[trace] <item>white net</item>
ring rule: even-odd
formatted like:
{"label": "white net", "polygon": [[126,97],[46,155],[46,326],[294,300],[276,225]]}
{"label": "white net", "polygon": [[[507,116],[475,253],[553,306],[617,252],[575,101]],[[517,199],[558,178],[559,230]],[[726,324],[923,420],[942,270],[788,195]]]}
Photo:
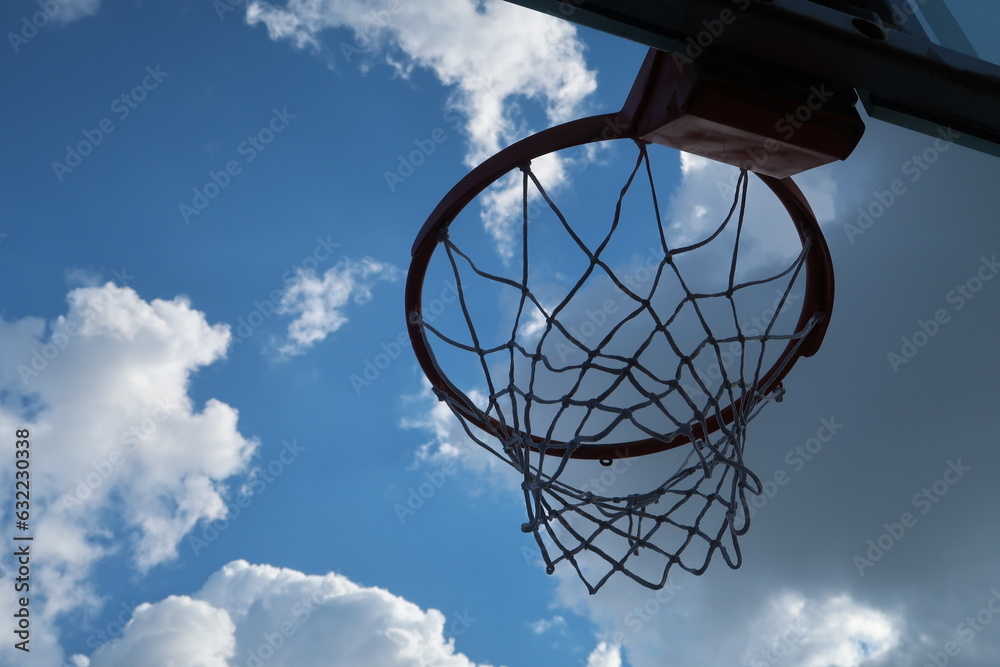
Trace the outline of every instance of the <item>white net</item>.
{"label": "white net", "polygon": [[[461,421],[469,437],[521,473],[527,518],[521,529],[533,534],[549,573],[564,561],[573,567],[593,594],[617,571],[652,589],[663,587],[674,565],[697,575],[705,571],[716,551],[733,569],[742,564],[738,538],[750,528],[747,494],[760,494],[760,482],[743,462],[747,426],[768,402],[781,399],[781,365],[819,320],[815,317],[799,327],[793,304],[803,298],[803,270],[811,242],[805,238],[796,257],[762,276],[759,264],[740,267],[747,245],[745,211],[749,174],[739,171],[727,216],[701,238],[684,243],[670,237],[661,210],[646,144],[636,141],[638,153],[605,226],[571,224],[529,165],[521,167],[520,262],[511,267],[483,268],[490,260],[475,261],[446,231],[439,237],[441,270],[455,285],[460,314],[432,321],[413,312],[410,319],[422,327],[452,385],[473,367],[482,373],[483,391],[435,390]],[[640,223],[653,235],[643,281],[634,271],[615,269],[614,238],[624,226],[633,238]],[[639,182],[648,184],[646,212],[640,215],[628,198]],[[638,454],[650,464],[618,472],[614,465]],[[612,484],[594,482],[596,458],[612,473]],[[580,278],[567,280],[567,266],[576,266]],[[548,266],[549,279],[542,278],[537,266]],[[530,241],[543,238],[541,251]],[[554,241],[557,230],[566,242]]]}

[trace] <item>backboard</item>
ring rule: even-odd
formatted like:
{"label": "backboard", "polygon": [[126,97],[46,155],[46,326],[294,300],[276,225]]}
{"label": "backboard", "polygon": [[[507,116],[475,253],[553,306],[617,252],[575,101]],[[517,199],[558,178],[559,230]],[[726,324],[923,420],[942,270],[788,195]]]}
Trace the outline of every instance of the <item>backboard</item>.
{"label": "backboard", "polygon": [[1000,156],[1000,42],[994,38],[1000,19],[1000,5],[978,0],[508,0],[518,4],[694,60],[706,54],[742,60],[756,59],[788,68],[796,77],[804,75],[855,88],[870,116],[936,137],[946,127],[960,133],[957,143]]}

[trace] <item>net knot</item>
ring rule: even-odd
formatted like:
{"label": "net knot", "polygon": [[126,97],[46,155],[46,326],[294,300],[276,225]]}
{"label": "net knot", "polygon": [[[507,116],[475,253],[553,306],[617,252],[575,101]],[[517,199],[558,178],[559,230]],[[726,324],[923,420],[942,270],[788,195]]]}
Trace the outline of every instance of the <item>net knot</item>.
{"label": "net knot", "polygon": [[626,507],[630,509],[642,509],[651,504],[658,502],[663,492],[662,490],[658,490],[643,494],[635,494],[628,496],[625,500]]}
{"label": "net knot", "polygon": [[508,434],[503,443],[503,449],[508,452],[511,452],[525,449],[531,445],[529,436],[521,433]]}

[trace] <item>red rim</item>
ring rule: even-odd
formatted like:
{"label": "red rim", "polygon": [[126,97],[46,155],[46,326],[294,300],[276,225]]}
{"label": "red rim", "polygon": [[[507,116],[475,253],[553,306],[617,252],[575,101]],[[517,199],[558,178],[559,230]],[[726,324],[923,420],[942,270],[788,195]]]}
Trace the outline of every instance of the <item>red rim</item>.
{"label": "red rim", "polygon": [[[422,317],[422,288],[427,269],[440,237],[439,232],[448,227],[460,212],[484,190],[504,175],[537,157],[571,147],[599,141],[636,138],[622,114],[614,113],[585,118],[548,129],[519,141],[486,160],[454,186],[433,211],[421,229],[413,246],[405,293],[408,333],[417,359],[432,385],[463,407],[468,421],[489,434],[495,434],[500,424],[489,417],[484,421],[475,417],[482,412],[447,379],[439,367],[419,321]],[[758,387],[766,394],[778,387],[798,358],[811,356],[819,349],[828,326],[834,298],[834,282],[832,260],[818,222],[800,189],[790,178],[781,179],[755,173],[771,189],[788,212],[803,244],[811,241],[805,260],[806,280],[805,295],[796,331],[802,331],[811,319],[818,316],[818,321],[801,341],[790,340],[781,355],[761,379]],[[605,460],[646,455],[675,448],[691,442],[691,437],[678,434],[670,442],[649,438],[622,443],[581,445],[571,454],[572,458]],[[718,414],[706,419],[706,429],[697,424],[692,429],[694,438],[703,439],[731,421],[744,402],[741,398]],[[549,441],[546,445],[546,453],[561,456],[566,450],[558,446],[566,443]],[[542,442],[540,438],[522,432],[535,442]]]}

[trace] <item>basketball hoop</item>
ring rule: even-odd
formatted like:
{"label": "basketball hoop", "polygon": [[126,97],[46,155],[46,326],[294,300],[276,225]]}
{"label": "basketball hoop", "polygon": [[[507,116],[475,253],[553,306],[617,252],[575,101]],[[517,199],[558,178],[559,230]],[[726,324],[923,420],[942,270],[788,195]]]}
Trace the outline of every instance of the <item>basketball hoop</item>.
{"label": "basketball hoop", "polygon": [[[509,146],[473,170],[448,193],[424,224],[414,244],[405,297],[409,335],[418,360],[436,395],[449,406],[471,438],[521,473],[528,519],[521,529],[534,535],[550,574],[560,561],[569,561],[593,594],[617,571],[650,588],[662,588],[673,565],[700,575],[717,550],[734,569],[742,562],[737,540],[750,526],[746,493],[760,494],[760,481],[742,462],[747,426],[769,402],[782,399],[784,379],[797,360],[817,352],[828,326],[834,295],[832,262],[818,222],[798,187],[788,178],[756,173],[786,211],[801,247],[794,259],[771,274],[738,280],[750,172],[742,166],[727,217],[703,238],[681,245],[666,238],[649,152],[662,143],[733,163],[742,152],[734,151],[734,137],[752,147],[766,123],[742,100],[750,122],[720,131],[715,110],[727,96],[727,79],[716,72],[708,79],[671,69],[667,55],[651,52],[622,112],[578,120],[546,130]],[[603,221],[598,242],[590,247],[563,213],[532,167],[533,160],[567,149],[606,141],[633,143],[636,156],[610,220]],[[450,227],[458,215],[495,183],[521,173],[521,265],[516,275],[500,275],[486,270],[451,238]],[[532,291],[527,248],[536,223],[529,224],[529,199],[538,202],[571,240],[566,250],[586,258],[583,273],[553,306]],[[621,207],[638,183],[649,183],[651,207],[648,223],[659,239],[652,286],[642,291],[621,278],[605,255],[614,233],[622,226]],[[602,493],[570,481],[578,459],[610,465],[616,460],[662,453],[690,446],[675,470],[665,470],[652,489],[622,494]],[[830,120],[799,143],[770,150],[767,172],[780,173],[844,148],[844,129],[852,125],[850,115]],[[438,327],[423,312],[423,289],[430,263],[439,257],[454,281],[466,340]],[[516,293],[509,338],[495,345],[482,344],[471,302],[473,281]],[[567,321],[580,292],[600,288],[625,306],[600,336],[581,337]],[[731,260],[713,289],[695,288],[682,267],[701,256],[716,258],[722,243],[732,244]],[[468,364],[483,369],[485,392],[464,392],[451,380],[439,362],[440,355],[467,355]],[[771,317],[753,332],[740,324],[740,300],[752,300],[763,287],[779,295]],[[551,353],[559,344],[581,357],[568,364]],[[796,298],[802,300],[794,326],[786,314]],[[772,94],[762,105],[770,113],[782,112]],[[625,341],[636,345],[629,353],[618,349]],[[718,377],[703,370],[706,365],[719,369]],[[657,558],[653,576],[643,572]],[[666,527],[680,538],[667,539]],[[730,109],[728,123],[740,115]]]}

